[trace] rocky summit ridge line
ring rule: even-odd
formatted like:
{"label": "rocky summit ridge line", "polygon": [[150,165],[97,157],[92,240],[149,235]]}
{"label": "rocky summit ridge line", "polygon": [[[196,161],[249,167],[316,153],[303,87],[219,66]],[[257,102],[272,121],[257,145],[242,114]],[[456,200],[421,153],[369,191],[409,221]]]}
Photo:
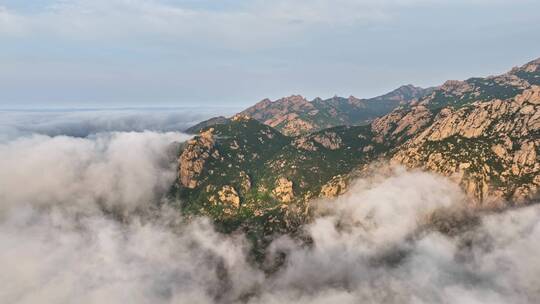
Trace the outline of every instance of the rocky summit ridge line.
{"label": "rocky summit ridge line", "polygon": [[[170,192],[182,202],[180,207],[188,214],[211,216],[224,231],[244,230],[253,241],[262,243],[274,233],[292,232],[309,218],[310,205],[315,198],[336,196],[346,192],[352,179],[369,171],[373,163],[383,161],[411,168],[419,168],[446,176],[458,183],[471,198],[471,207],[477,209],[494,209],[537,202],[540,183],[540,163],[538,159],[540,143],[540,58],[502,75],[447,82],[441,86],[427,91],[410,86],[397,90],[403,95],[396,94],[394,108],[367,123],[357,123],[366,117],[356,113],[354,119],[335,110],[343,105],[361,107],[374,101],[363,101],[351,98],[307,101],[298,95],[273,102],[266,100],[229,119],[225,118],[207,122],[199,126],[201,132],[180,149],[178,181]],[[335,113],[332,121],[318,120],[322,113]],[[314,113],[308,122],[305,113]],[[379,97],[383,102],[390,99],[386,97]],[[307,122],[313,125],[304,129]]]}
{"label": "rocky summit ridge line", "polygon": [[[294,95],[273,101],[265,99],[239,113],[239,114],[248,116],[276,129],[285,135],[292,136],[300,135],[340,125],[363,125],[368,124],[374,119],[390,112],[401,105],[416,101],[432,92],[433,88],[424,89],[410,85],[405,85],[391,92],[381,96],[369,99],[359,99],[353,96],[346,98],[337,96],[327,99],[316,98],[311,101],[299,95]],[[186,130],[189,133],[197,133],[208,126],[227,122],[229,119],[222,117],[215,117],[198,124]]]}

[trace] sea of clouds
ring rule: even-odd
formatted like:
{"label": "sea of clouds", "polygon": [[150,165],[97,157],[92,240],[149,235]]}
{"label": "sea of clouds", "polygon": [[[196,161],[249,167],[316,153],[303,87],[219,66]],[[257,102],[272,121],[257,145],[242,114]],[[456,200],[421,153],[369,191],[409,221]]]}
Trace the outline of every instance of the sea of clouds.
{"label": "sea of clouds", "polygon": [[103,109],[69,110],[63,109],[42,111],[38,110],[0,110],[0,143],[22,136],[37,134],[53,136],[63,135],[75,137],[86,137],[93,134],[107,132],[155,131],[160,132],[182,131],[204,120],[214,116],[223,115],[228,116],[234,114],[237,109],[233,108],[205,107],[198,108],[167,108],[139,109],[135,108],[117,109]]}
{"label": "sea of clouds", "polygon": [[[286,236],[277,237],[268,250],[268,260],[286,253],[286,259],[278,270],[270,274],[251,262],[249,244],[242,234],[223,235],[215,231],[210,220],[203,218],[188,221],[165,201],[164,196],[176,176],[175,144],[190,137],[173,129],[146,131],[139,129],[110,131],[105,127],[81,136],[63,135],[36,129],[31,132],[15,132],[0,142],[0,303],[538,303],[540,299],[540,207],[534,206],[479,216],[466,228],[446,235],[425,225],[436,210],[452,219],[468,201],[458,187],[445,179],[428,173],[394,168],[356,181],[347,194],[337,199],[316,201],[316,218],[304,228],[314,242],[308,246]],[[43,124],[47,126],[60,124],[44,114]]]}

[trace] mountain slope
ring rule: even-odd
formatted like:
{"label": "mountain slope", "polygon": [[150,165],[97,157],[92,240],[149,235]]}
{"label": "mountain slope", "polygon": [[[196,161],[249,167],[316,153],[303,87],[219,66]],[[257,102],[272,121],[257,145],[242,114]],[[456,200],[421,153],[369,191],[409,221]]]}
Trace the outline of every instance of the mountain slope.
{"label": "mountain slope", "polygon": [[237,115],[228,122],[207,128],[198,136],[186,144],[179,159],[179,169],[178,183],[172,193],[183,202],[179,207],[189,214],[204,215],[212,217],[220,229],[228,232],[241,229],[251,238],[259,242],[264,242],[265,237],[280,232],[291,232],[305,222],[310,200],[320,196],[333,196],[345,192],[347,175],[356,168],[369,162],[387,147],[372,141],[372,132],[369,126],[338,127],[295,138],[287,137],[272,128],[246,116]]}
{"label": "mountain slope", "polygon": [[[200,134],[186,144],[179,159],[179,181],[172,192],[183,201],[181,208],[188,213],[210,215],[225,232],[243,228],[255,242],[262,242],[276,232],[291,232],[308,219],[311,201],[318,197],[332,197],[347,191],[349,182],[356,176],[363,173],[374,161],[388,162],[412,168],[419,168],[447,176],[459,183],[470,196],[473,208],[493,209],[538,201],[538,189],[540,185],[540,88],[537,84],[540,73],[540,59],[500,76],[470,79],[463,82],[448,82],[417,101],[403,104],[389,113],[364,126],[338,126],[295,136],[286,136],[274,128],[247,115],[240,115],[213,125],[206,125]],[[268,113],[257,110],[281,106],[298,112],[312,111],[318,101],[309,102],[294,96],[293,100],[283,101],[274,106],[270,100],[252,109],[249,113]],[[324,103],[332,105],[352,102],[336,100]],[[257,116],[261,121],[272,116]]]}

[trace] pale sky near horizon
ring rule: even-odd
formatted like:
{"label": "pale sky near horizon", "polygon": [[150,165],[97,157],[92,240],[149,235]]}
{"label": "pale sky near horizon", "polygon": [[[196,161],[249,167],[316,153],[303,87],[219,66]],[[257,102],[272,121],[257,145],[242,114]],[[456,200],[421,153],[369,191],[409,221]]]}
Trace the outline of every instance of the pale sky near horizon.
{"label": "pale sky near horizon", "polygon": [[0,108],[109,107],[166,107],[206,105],[231,106],[249,105],[267,97],[274,99],[293,94],[301,94],[309,98],[353,95],[361,98],[379,95],[404,84],[413,84],[426,87],[440,84],[446,80],[502,73],[515,66],[540,57],[540,0],[221,0],[0,0]]}

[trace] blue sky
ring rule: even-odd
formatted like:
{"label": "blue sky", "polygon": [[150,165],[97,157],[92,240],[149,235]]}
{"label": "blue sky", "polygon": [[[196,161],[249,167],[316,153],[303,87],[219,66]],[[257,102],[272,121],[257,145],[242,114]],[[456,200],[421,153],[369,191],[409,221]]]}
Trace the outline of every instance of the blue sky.
{"label": "blue sky", "polygon": [[265,97],[274,98],[294,94],[301,94],[310,98],[337,95],[364,97],[375,96],[407,83],[423,86],[437,85],[448,79],[459,79],[500,73],[540,56],[539,21],[540,1],[528,0],[214,0],[0,0],[0,108],[96,107],[153,106],[192,106],[205,105],[236,106],[249,105]]}

